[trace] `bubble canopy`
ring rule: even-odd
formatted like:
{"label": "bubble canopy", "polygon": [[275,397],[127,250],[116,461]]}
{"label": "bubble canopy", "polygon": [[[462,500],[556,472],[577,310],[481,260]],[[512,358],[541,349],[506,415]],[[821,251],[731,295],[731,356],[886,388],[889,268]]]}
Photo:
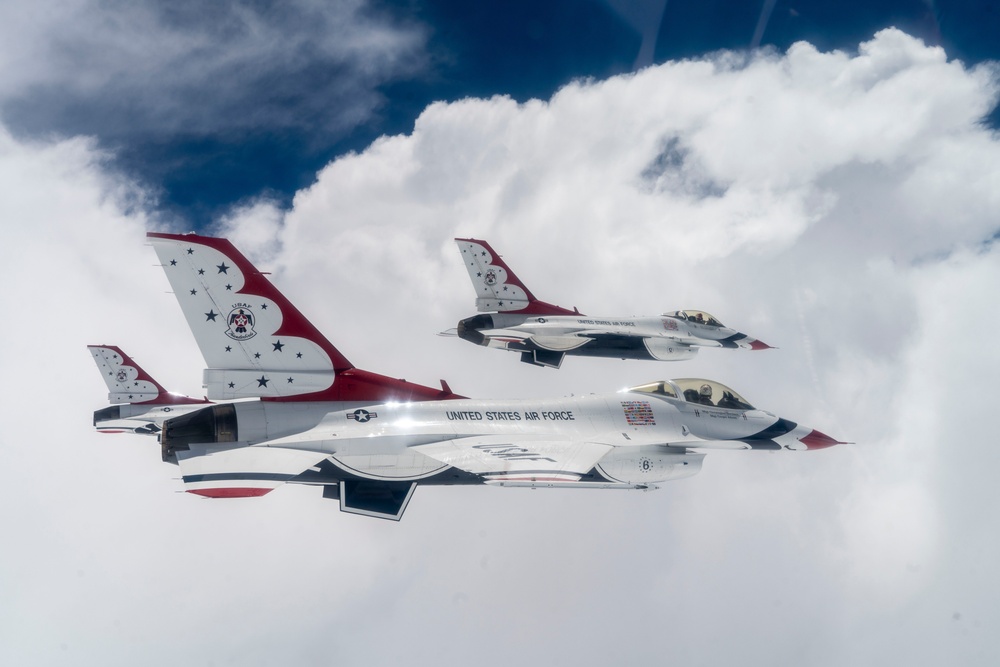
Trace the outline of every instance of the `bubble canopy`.
{"label": "bubble canopy", "polygon": [[627,391],[645,393],[683,400],[690,403],[723,408],[741,410],[751,410],[755,408],[735,391],[723,384],[712,380],[696,378],[684,378],[654,382],[629,388]]}
{"label": "bubble canopy", "polygon": [[710,314],[703,311],[693,310],[681,310],[662,314],[663,317],[669,317],[707,326],[720,327],[724,326],[719,320]]}

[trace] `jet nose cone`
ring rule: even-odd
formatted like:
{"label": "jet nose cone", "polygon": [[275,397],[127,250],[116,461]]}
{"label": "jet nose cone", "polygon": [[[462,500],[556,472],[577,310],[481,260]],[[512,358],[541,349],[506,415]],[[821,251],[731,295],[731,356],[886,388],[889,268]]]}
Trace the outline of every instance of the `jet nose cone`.
{"label": "jet nose cone", "polygon": [[798,438],[800,442],[804,444],[808,450],[821,449],[833,446],[839,444],[849,444],[844,442],[835,440],[835,439],[817,430],[813,429],[807,435]]}

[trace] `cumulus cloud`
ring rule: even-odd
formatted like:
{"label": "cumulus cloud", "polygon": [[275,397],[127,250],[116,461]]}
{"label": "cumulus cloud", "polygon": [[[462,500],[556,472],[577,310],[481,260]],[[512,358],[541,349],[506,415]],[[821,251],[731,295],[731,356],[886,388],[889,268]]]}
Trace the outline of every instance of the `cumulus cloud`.
{"label": "cumulus cloud", "polygon": [[41,2],[0,8],[0,37],[6,46],[0,53],[0,109],[8,126],[34,133],[50,132],[98,134],[114,143],[136,133],[164,139],[178,134],[239,136],[263,128],[272,133],[305,128],[317,136],[340,133],[366,120],[381,101],[376,88],[387,81],[419,71],[424,36],[417,26],[395,25],[362,0],[332,3],[303,0],[282,3],[118,2],[75,0],[71,2]]}
{"label": "cumulus cloud", "polygon": [[[214,502],[179,496],[153,445],[90,435],[89,414],[105,392],[82,346],[96,342],[118,343],[173,388],[196,394],[201,360],[141,234],[149,224],[127,204],[143,195],[106,170],[100,154],[85,140],[29,145],[1,136],[0,171],[16,186],[4,200],[3,244],[4,312],[23,314],[0,357],[11,385],[1,404],[0,439],[9,454],[0,500],[20,510],[0,517],[0,530],[14,537],[0,557],[6,604],[0,611],[0,659],[14,663],[176,661],[440,662],[440,644],[489,665],[524,658],[585,664],[672,658],[701,663],[938,664],[955,655],[967,664],[989,664],[997,615],[996,458],[988,421],[1000,359],[988,337],[1000,324],[997,304],[1000,141],[977,121],[997,102],[996,70],[966,67],[898,31],[889,29],[851,53],[820,53],[808,45],[665,64],[614,79],[573,83],[548,100],[470,99],[426,108],[411,135],[382,138],[363,152],[334,160],[284,215],[262,200],[220,222],[353,362],[364,368],[430,384],[443,374],[459,393],[481,397],[546,396],[611,390],[659,377],[710,376],[731,385],[757,405],[858,444],[808,454],[715,453],[700,475],[651,493],[534,492],[499,489],[419,489],[400,525],[341,515],[311,489],[284,488],[255,501]],[[569,359],[558,372],[521,365],[514,356],[433,335],[473,312],[473,297],[453,236],[487,237],[539,297],[598,316],[698,307],[781,349],[757,353],[706,350],[693,361],[669,364]],[[46,400],[64,407],[58,425]]]}

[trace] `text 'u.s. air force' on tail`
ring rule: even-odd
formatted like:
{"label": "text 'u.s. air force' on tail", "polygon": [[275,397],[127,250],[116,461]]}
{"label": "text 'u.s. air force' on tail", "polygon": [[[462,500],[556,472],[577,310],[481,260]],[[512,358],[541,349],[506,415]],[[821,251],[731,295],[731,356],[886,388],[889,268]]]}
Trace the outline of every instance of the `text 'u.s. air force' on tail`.
{"label": "text 'u.s. air force' on tail", "polygon": [[458,238],[456,242],[477,295],[476,305],[481,314],[461,320],[456,329],[445,331],[441,335],[455,335],[476,344],[520,353],[522,362],[558,369],[566,355],[664,361],[690,359],[703,347],[742,348],[754,350],[770,349],[769,345],[723,325],[713,316],[698,310],[673,311],[658,316],[620,317],[588,317],[576,310],[569,310],[537,299],[485,240]]}
{"label": "text 'u.s. air force' on tail", "polygon": [[734,390],[718,382],[690,378],[655,382],[608,394],[548,399],[475,400],[454,394],[443,380],[440,388],[419,385],[356,368],[227,240],[199,235],[148,234],[207,364],[203,377],[207,400],[168,394],[116,346],[92,346],[91,351],[108,384],[112,406],[94,413],[98,431],[146,433],[157,436],[163,461],[179,465],[185,491],[209,498],[258,497],[285,483],[317,486],[345,512],[399,520],[418,485],[479,485],[568,488],[642,489],[699,472],[705,452],[712,449],[811,450],[839,444],[829,436],[756,408]]}

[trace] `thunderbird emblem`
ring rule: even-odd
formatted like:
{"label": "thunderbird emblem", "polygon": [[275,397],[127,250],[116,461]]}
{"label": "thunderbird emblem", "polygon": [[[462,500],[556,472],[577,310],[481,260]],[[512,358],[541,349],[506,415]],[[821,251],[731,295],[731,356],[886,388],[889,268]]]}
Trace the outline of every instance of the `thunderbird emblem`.
{"label": "thunderbird emblem", "polygon": [[254,316],[248,305],[241,304],[233,308],[227,318],[228,329],[225,332],[227,336],[235,340],[240,341],[248,340],[256,335]]}

